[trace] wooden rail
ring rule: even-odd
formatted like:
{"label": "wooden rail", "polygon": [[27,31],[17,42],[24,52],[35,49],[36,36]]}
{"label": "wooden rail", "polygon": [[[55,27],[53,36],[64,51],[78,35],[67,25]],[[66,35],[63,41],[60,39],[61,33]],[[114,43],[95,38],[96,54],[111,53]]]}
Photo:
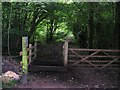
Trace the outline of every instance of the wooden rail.
{"label": "wooden rail", "polygon": [[64,49],[63,47],[64,62],[65,67],[66,66],[71,63],[72,66],[85,66],[83,65],[88,66],[93,66],[93,67],[101,69],[106,67],[109,66],[118,66],[120,63],[119,64],[120,56],[120,50],[108,49],[87,49],[73,48],[69,48],[68,41],[65,41],[64,46],[63,44]]}
{"label": "wooden rail", "polygon": [[108,49],[85,49],[73,48],[69,48],[68,50],[81,51],[97,51],[110,52],[120,52],[120,50]]}
{"label": "wooden rail", "polygon": [[[82,62],[86,62],[92,66],[96,68],[100,68],[101,69],[106,67],[114,63],[114,62],[118,62],[116,63],[119,64],[118,61],[120,57],[118,54],[119,52],[120,54],[120,50],[112,50],[98,49],[78,49],[78,51],[76,47],[76,49],[73,49],[71,48],[67,50],[71,51],[72,55],[67,55],[70,57],[76,58],[74,57],[79,58],[79,60],[75,60],[75,59],[69,61],[72,62],[73,62],[73,66],[77,66],[76,65],[81,63]],[[85,54],[88,54],[86,55],[81,55],[79,54],[81,53],[76,51],[89,52]],[[101,63],[101,67],[97,67],[100,66]],[[91,54],[88,53],[91,52]],[[99,60],[96,59],[97,57],[98,59]],[[102,52],[102,56],[101,54]],[[109,54],[110,53],[112,54]],[[97,62],[99,63],[96,63]]]}
{"label": "wooden rail", "polygon": [[[102,56],[98,55],[93,55],[95,56],[89,56],[92,57],[98,57],[102,58],[103,56],[103,58],[107,57],[112,58],[118,58],[116,57],[120,58],[120,56],[110,56],[100,55]],[[68,55],[68,57],[76,57],[76,55]],[[86,57],[88,55],[81,55],[81,57]]]}
{"label": "wooden rail", "polygon": [[32,44],[29,44],[29,50],[28,48],[29,53],[28,57],[29,61],[29,65],[32,61],[33,60],[36,58],[37,44],[36,41],[33,47]]}

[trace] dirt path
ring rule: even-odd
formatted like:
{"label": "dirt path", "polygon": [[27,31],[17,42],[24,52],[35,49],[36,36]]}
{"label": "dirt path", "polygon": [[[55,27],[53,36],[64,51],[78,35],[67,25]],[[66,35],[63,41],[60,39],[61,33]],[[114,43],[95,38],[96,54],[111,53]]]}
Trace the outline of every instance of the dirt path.
{"label": "dirt path", "polygon": [[[78,67],[80,68],[74,68],[70,70],[69,70],[66,72],[45,72],[33,73],[29,73],[29,77],[28,75],[29,80],[27,85],[23,85],[20,83],[13,87],[16,88],[118,88],[118,69],[108,69],[98,70],[90,68],[84,68]],[[18,64],[12,60],[4,58],[3,57],[3,61],[2,66],[3,64],[2,68],[4,73],[5,72],[9,70],[11,70],[17,73],[17,71],[18,73],[20,68],[19,64]]]}
{"label": "dirt path", "polygon": [[31,73],[29,76],[29,80],[27,85],[24,85],[20,84],[14,87],[17,88],[118,88],[118,70],[116,69],[111,69],[97,70],[89,68],[75,68],[66,72],[40,72],[36,74],[35,73]]}

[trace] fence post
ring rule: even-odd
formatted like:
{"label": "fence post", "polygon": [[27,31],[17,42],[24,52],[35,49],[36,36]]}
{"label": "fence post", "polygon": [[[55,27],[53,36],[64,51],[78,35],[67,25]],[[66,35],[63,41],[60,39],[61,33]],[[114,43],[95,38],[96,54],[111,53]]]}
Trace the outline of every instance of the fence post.
{"label": "fence post", "polygon": [[22,82],[23,84],[27,84],[27,80],[28,68],[28,60],[27,51],[28,41],[28,37],[22,37],[22,71],[23,75]]}
{"label": "fence post", "polygon": [[34,58],[36,58],[37,46],[37,42],[35,42],[35,43],[34,47],[35,45],[34,49],[35,55],[34,53]]}
{"label": "fence post", "polygon": [[29,44],[29,65],[31,62],[31,58],[32,50],[31,47],[32,49],[32,44]]}
{"label": "fence post", "polygon": [[67,66],[68,62],[68,41],[66,40],[64,44],[64,66]]}

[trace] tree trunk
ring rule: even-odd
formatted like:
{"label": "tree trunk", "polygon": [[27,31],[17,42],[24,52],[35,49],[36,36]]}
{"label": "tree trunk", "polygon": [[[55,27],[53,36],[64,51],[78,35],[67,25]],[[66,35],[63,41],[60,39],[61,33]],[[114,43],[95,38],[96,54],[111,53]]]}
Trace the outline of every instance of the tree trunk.
{"label": "tree trunk", "polygon": [[[120,51],[120,1],[116,3],[116,11],[115,20],[115,24],[114,37],[114,45],[115,49],[119,49]],[[120,77],[118,77],[118,88],[120,88]],[[120,56],[120,53],[118,53],[118,56]],[[119,58],[119,60],[120,60],[120,59]],[[119,71],[120,73],[120,70]]]}
{"label": "tree trunk", "polygon": [[35,26],[36,19],[38,18],[39,11],[38,13],[38,8],[34,11],[32,20],[30,30],[29,34],[28,34],[30,38],[31,34],[35,31],[36,24]]}
{"label": "tree trunk", "polygon": [[[33,34],[36,29],[38,24],[44,19],[46,18],[48,14],[41,14],[39,18],[35,16],[32,21],[32,23],[29,34],[28,33],[29,37],[30,38],[32,34]],[[37,16],[38,16],[38,15],[37,14]]]}
{"label": "tree trunk", "polygon": [[50,29],[49,37],[49,43],[52,42],[53,36],[53,30],[54,24],[54,20],[51,20],[50,27],[49,31]]}
{"label": "tree trunk", "polygon": [[94,34],[94,28],[93,15],[94,15],[93,8],[94,3],[90,2],[92,3],[89,3],[89,22],[88,20],[89,24],[89,47],[90,49],[93,48],[93,44],[94,46],[93,42],[94,36],[93,38]]}
{"label": "tree trunk", "polygon": [[47,26],[47,32],[46,43],[51,43],[53,40],[53,36],[57,28],[58,28],[56,23],[55,20],[51,19],[53,20],[50,20],[50,27],[48,28]]}
{"label": "tree trunk", "polygon": [[115,49],[120,49],[120,2],[117,2],[116,5],[116,11],[115,20],[115,24],[114,37],[114,45]]}

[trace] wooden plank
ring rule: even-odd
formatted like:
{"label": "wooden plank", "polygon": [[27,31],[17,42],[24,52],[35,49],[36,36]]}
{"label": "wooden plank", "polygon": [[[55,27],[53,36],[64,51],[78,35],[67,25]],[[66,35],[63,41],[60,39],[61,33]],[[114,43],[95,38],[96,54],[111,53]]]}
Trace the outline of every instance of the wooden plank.
{"label": "wooden plank", "polygon": [[35,54],[34,55],[34,58],[36,58],[37,46],[37,42],[35,42],[34,48],[35,46],[34,51]]}
{"label": "wooden plank", "polygon": [[39,60],[35,59],[37,60],[33,60],[31,64],[34,65],[47,66],[64,66],[63,60]]}
{"label": "wooden plank", "polygon": [[84,58],[82,56],[75,52],[76,51],[71,50],[72,54],[73,52],[77,57]]}
{"label": "wooden plank", "polygon": [[97,51],[93,53],[84,58],[83,58],[80,60],[74,63],[73,66],[81,62],[82,61],[83,61],[89,58],[89,57],[94,55],[98,53],[100,51]]}
{"label": "wooden plank", "polygon": [[116,50],[112,49],[114,50],[110,49],[85,49],[73,48],[69,48],[68,50],[81,51],[100,51],[113,52],[120,52],[120,50]]}
{"label": "wooden plank", "polygon": [[[78,64],[75,66],[74,67],[94,67],[89,64]],[[97,65],[97,69],[101,69],[102,66],[106,64],[95,64],[96,67]],[[116,64],[113,64],[109,65],[109,67],[118,67],[120,66]],[[68,68],[69,66],[73,67],[73,65],[74,64],[69,64]]]}
{"label": "wooden plank", "polygon": [[32,65],[30,66],[29,67],[29,72],[33,71],[33,72],[46,71],[67,71],[67,67],[59,66],[42,66],[36,65]]}
{"label": "wooden plank", "polygon": [[108,63],[102,66],[101,69],[106,67],[114,62],[118,60],[118,58],[115,59]]}
{"label": "wooden plank", "polygon": [[28,49],[29,50],[27,51],[32,50],[36,47],[34,46],[30,46],[32,47]]}
{"label": "wooden plank", "polygon": [[[112,56],[110,55],[106,52],[103,51],[104,54],[108,56]],[[114,57],[110,57],[114,60],[116,58]],[[120,57],[115,57],[118,58]]]}
{"label": "wooden plank", "polygon": [[[84,61],[88,63],[96,68],[98,67],[96,66],[92,63],[90,61],[84,60],[90,57],[87,57],[83,58],[81,56],[75,52],[76,51],[70,50],[79,57],[81,57],[82,59],[74,63],[73,66],[74,66],[79,63]],[[95,54],[99,52],[94,52],[94,53],[90,55],[90,56]]]}
{"label": "wooden plank", "polygon": [[96,65],[91,62],[87,60],[84,61],[90,64],[90,65],[96,68],[98,68]]}
{"label": "wooden plank", "polygon": [[31,63],[30,61],[29,65],[34,61],[34,57],[31,57]]}
{"label": "wooden plank", "polygon": [[[101,62],[99,63],[105,62],[109,62],[113,60],[89,60],[87,61],[96,62]],[[73,63],[79,60],[68,60],[68,62],[73,62]],[[119,61],[114,61],[117,62],[119,63]],[[84,60],[83,62],[85,62]]]}
{"label": "wooden plank", "polygon": [[[114,60],[105,65],[101,67],[101,69],[106,67],[112,63],[119,59],[119,58],[114,59],[116,58],[111,58]],[[102,52],[108,56],[110,56],[108,53],[104,52]]]}
{"label": "wooden plank", "polygon": [[[29,63],[30,65],[31,61],[32,57],[31,59],[32,50],[30,48],[29,53]],[[33,47],[32,46],[32,44],[29,44],[29,48]]]}
{"label": "wooden plank", "polygon": [[30,57],[36,54],[36,52],[32,52],[29,56]]}
{"label": "wooden plank", "polygon": [[[95,57],[106,58],[106,57],[109,58],[120,58],[120,56],[107,56],[103,55],[105,56],[101,55],[93,55],[95,56],[90,56],[91,57]],[[68,57],[78,57],[75,55],[68,55]],[[89,56],[88,55],[80,55],[82,58],[85,57]]]}

